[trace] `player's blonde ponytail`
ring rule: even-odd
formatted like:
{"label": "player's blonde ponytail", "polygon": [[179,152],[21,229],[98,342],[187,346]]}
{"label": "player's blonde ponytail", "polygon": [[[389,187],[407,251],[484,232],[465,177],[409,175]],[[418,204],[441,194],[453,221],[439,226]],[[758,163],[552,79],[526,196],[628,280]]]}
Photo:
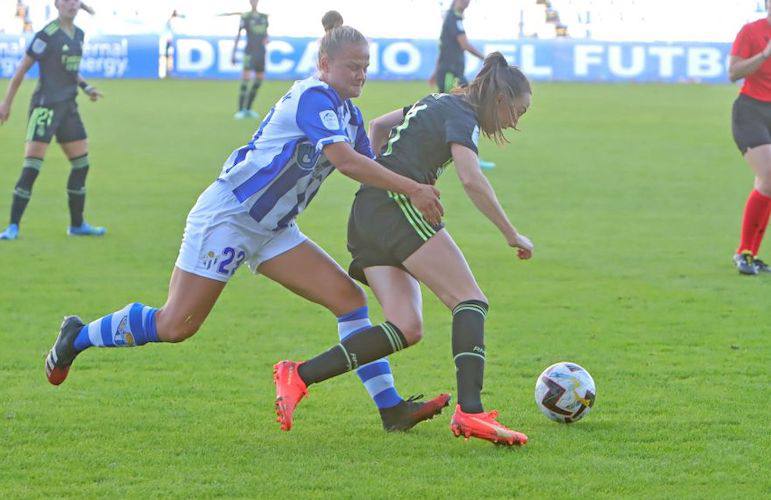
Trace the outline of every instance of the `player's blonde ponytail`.
{"label": "player's blonde ponytail", "polygon": [[504,56],[499,52],[493,52],[485,58],[482,69],[474,80],[467,87],[456,89],[452,93],[465,95],[471,104],[475,107],[482,132],[497,143],[508,142],[502,132],[503,128],[497,113],[498,96],[502,96],[507,102],[512,103],[515,98],[525,93],[532,93],[529,81],[519,68],[509,65]]}

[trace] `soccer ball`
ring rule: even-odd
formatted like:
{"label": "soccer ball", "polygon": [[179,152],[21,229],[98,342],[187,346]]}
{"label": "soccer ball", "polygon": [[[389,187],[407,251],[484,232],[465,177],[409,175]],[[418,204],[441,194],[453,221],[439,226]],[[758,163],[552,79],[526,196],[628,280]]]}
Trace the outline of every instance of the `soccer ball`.
{"label": "soccer ball", "polygon": [[543,371],[537,380],[535,388],[535,400],[538,407],[548,418],[561,423],[570,423],[575,422],[587,415],[594,404],[596,395],[595,384],[590,374],[583,368],[575,363],[567,362],[560,362],[550,366]]}

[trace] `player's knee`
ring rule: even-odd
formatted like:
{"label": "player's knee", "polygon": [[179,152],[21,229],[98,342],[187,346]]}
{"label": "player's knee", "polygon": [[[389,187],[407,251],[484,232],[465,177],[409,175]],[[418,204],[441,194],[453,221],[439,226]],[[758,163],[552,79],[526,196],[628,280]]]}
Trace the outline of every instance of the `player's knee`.
{"label": "player's knee", "polygon": [[454,310],[460,303],[468,301],[477,301],[489,304],[488,300],[484,293],[477,287],[474,289],[459,293],[450,293],[441,299],[450,310]]}
{"label": "player's knee", "polygon": [[337,303],[332,307],[329,308],[337,315],[344,314],[367,305],[367,296],[363,289],[351,280],[347,284],[347,285],[332,293],[335,298]]}
{"label": "player's knee", "polygon": [[422,320],[416,316],[415,317],[403,318],[399,318],[397,321],[389,320],[398,327],[407,342],[410,346],[419,342],[423,337],[423,329]]}
{"label": "player's knee", "polygon": [[765,196],[771,197],[771,171],[766,175],[756,177],[755,189]]}
{"label": "player's knee", "polygon": [[174,343],[179,343],[193,336],[199,329],[201,325],[201,321],[194,321],[190,318],[176,317],[168,314],[164,314],[164,310],[160,310],[157,322],[158,337],[165,342]]}

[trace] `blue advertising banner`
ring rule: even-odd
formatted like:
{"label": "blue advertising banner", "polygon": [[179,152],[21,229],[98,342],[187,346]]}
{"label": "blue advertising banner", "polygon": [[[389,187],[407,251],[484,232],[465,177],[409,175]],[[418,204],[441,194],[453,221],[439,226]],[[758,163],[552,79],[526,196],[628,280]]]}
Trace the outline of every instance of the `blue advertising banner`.
{"label": "blue advertising banner", "polygon": [[[529,77],[538,80],[600,82],[661,82],[665,83],[688,82],[727,83],[727,63],[730,43],[666,43],[602,42],[559,39],[552,40],[473,41],[484,52],[501,51],[511,63],[520,66]],[[204,78],[219,79],[238,78],[241,68],[242,50],[237,51],[235,65],[231,60],[234,39],[222,37],[179,37],[175,39],[174,76],[182,78]],[[437,55],[437,43],[430,40],[379,39],[371,42],[371,64],[368,75],[372,79],[388,80],[407,79],[427,79],[433,71]],[[318,38],[272,38],[267,48],[266,72],[269,78],[282,79],[300,79],[312,74],[315,69]],[[472,77],[480,68],[480,60],[470,57],[467,60],[467,76]]]}
{"label": "blue advertising banner", "polygon": [[[80,66],[80,73],[85,78],[158,78],[159,50],[159,35],[132,35],[130,36],[109,36],[87,37]],[[32,38],[32,34],[24,36],[0,35],[0,77],[9,79],[24,56],[28,44]],[[27,74],[31,77],[37,77],[37,64]]]}
{"label": "blue advertising banner", "polygon": [[[727,83],[727,63],[730,43],[653,43],[577,41],[568,39],[548,40],[525,40],[507,41],[473,41],[484,52],[501,51],[511,63],[520,66],[532,80],[598,82]],[[159,35],[132,35],[128,36],[102,36],[88,38],[81,66],[81,74],[86,78],[158,78],[159,50]],[[178,36],[174,41],[174,69],[171,76],[181,78],[238,79],[241,70],[242,50],[237,51],[235,65],[231,60],[234,39],[227,37],[196,37]],[[434,69],[437,53],[437,44],[431,40],[380,39],[370,42],[371,62],[369,77],[375,80],[410,80],[427,79]],[[286,38],[276,37],[268,45],[266,67],[268,77],[275,79],[301,79],[315,72],[318,44],[317,38]],[[11,77],[29,42],[29,37],[0,35],[0,77]],[[467,60],[467,77],[472,78],[480,68],[480,61],[470,56]],[[35,77],[38,71],[34,68],[28,75]]]}

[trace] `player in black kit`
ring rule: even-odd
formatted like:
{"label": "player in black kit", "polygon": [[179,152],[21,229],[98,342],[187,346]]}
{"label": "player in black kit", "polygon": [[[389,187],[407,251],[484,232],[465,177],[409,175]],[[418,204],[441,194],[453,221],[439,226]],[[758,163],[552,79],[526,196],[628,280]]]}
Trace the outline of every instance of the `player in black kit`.
{"label": "player in black kit", "polygon": [[[444,19],[440,36],[439,53],[435,70],[429,80],[431,86],[436,85],[440,93],[450,92],[454,88],[460,86],[466,86],[468,82],[465,77],[465,51],[480,59],[484,59],[484,55],[469,42],[463,23],[463,14],[470,4],[470,0],[453,0],[451,7],[447,12]],[[495,163],[480,158],[479,163],[482,168],[491,169],[495,167]]]}
{"label": "player in black kit", "polygon": [[18,238],[20,220],[31,196],[32,188],[41,168],[49,144],[54,134],[72,166],[67,185],[70,215],[69,236],[102,236],[106,228],[91,226],[83,220],[86,176],[89,170],[87,135],[79,114],[76,99],[79,86],[93,102],[102,97],[101,93],[82,79],[79,74],[79,67],[82,54],[84,32],[73,24],[79,9],[91,10],[78,0],[56,0],[55,5],[59,13],[58,19],[50,23],[35,35],[19,67],[11,80],[5,97],[0,104],[0,123],[4,123],[9,117],[13,100],[28,70],[37,62],[39,66],[40,76],[30,104],[23,169],[14,191],[11,210],[10,225],[0,235],[0,239],[11,240]]}
{"label": "player in black kit", "polygon": [[[276,406],[280,417],[289,416],[307,391],[307,387],[417,343],[422,337],[422,302],[420,282],[424,283],[452,313],[452,349],[457,372],[458,404],[451,425],[452,433],[510,445],[524,445],[528,437],[499,424],[496,411],[483,412],[481,393],[485,359],[484,324],[488,309],[488,300],[480,289],[461,251],[442,224],[435,225],[426,221],[406,196],[365,185],[357,193],[349,218],[348,246],[353,258],[349,271],[350,275],[370,286],[382,307],[387,322],[352,335],[328,351],[303,363],[284,361],[275,366],[274,377],[277,388]],[[374,131],[371,141],[375,147],[384,143],[382,132],[400,123],[391,133],[385,150],[376,160],[388,169],[419,182],[433,184],[452,161],[464,188],[475,205],[501,232],[509,246],[515,248],[520,259],[530,259],[534,247],[529,239],[519,233],[510,222],[478,164],[477,147],[480,131],[500,144],[506,141],[502,130],[515,127],[530,105],[532,91],[528,80],[520,70],[508,65],[502,53],[496,52],[487,57],[479,74],[469,86],[455,89],[451,94],[433,94],[415,103],[403,119],[401,109],[379,118],[383,126]]]}
{"label": "player in black kit", "polygon": [[236,37],[231,60],[235,64],[236,49],[241,35],[241,31],[245,31],[247,43],[244,52],[243,61],[242,80],[239,93],[238,110],[234,116],[235,119],[258,118],[259,114],[251,109],[258,90],[264,78],[265,67],[268,21],[268,16],[257,11],[258,0],[250,0],[251,11],[241,14],[239,29]]}

